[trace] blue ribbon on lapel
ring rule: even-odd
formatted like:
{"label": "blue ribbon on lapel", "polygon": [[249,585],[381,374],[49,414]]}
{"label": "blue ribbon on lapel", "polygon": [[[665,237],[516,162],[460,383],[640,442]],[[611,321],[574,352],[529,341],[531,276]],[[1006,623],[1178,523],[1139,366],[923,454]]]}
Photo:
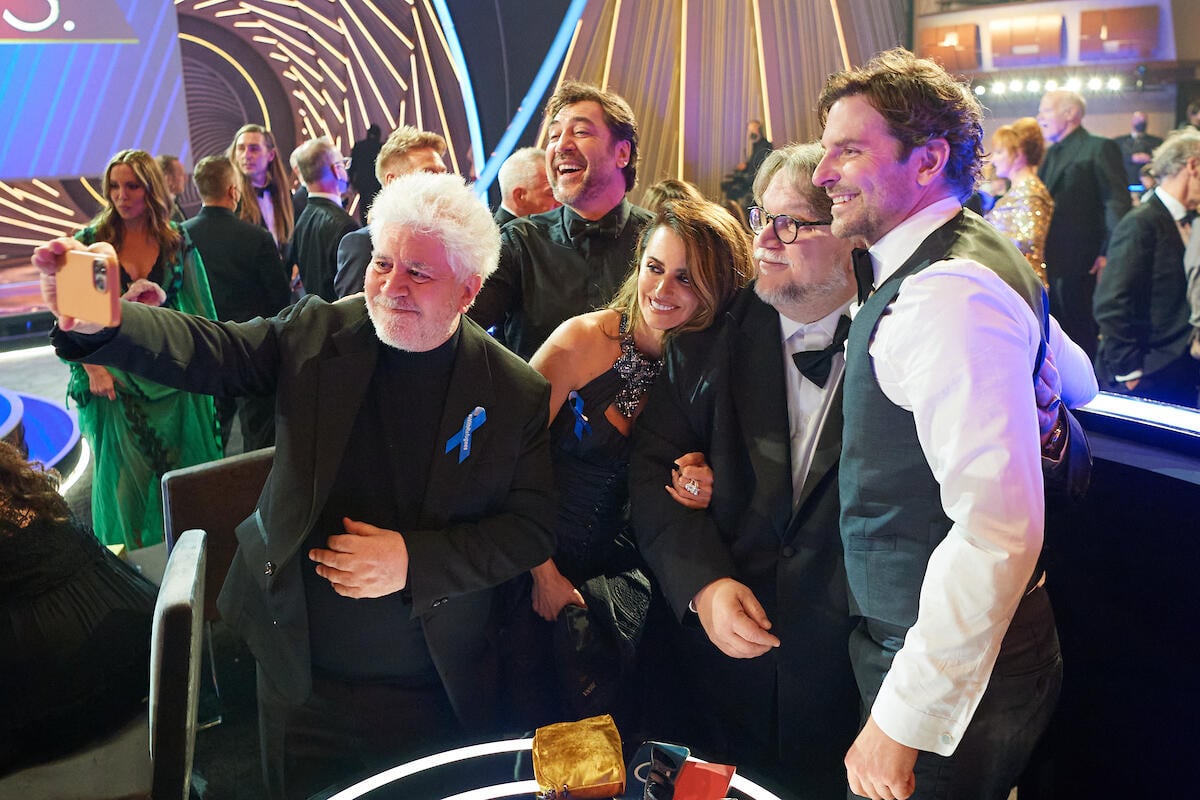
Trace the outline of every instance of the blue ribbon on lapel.
{"label": "blue ribbon on lapel", "polygon": [[584,404],[577,391],[573,390],[569,393],[568,397],[575,419],[574,434],[578,440],[582,440],[584,435],[591,435],[592,431],[587,417],[583,414]]}
{"label": "blue ribbon on lapel", "polygon": [[449,453],[458,446],[459,450],[458,463],[462,463],[470,454],[472,433],[474,429],[478,429],[486,422],[487,416],[484,407],[477,407],[465,416],[462,429],[448,440],[445,447],[445,453]]}

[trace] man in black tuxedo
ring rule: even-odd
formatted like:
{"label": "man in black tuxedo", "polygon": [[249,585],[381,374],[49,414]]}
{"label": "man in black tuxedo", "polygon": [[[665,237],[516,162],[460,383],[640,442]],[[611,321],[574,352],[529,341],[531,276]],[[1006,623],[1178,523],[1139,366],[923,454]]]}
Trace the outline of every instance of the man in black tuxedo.
{"label": "man in black tuxedo", "polygon": [[555,209],[559,204],[554,195],[547,176],[545,164],[545,151],[535,147],[527,147],[516,150],[504,161],[497,175],[501,198],[501,202],[493,217],[497,225],[501,226],[514,219]]}
{"label": "man in black tuxedo", "polygon": [[[218,320],[244,322],[254,318],[274,316],[291,302],[289,280],[273,238],[266,229],[239,219],[235,213],[240,197],[241,181],[232,163],[225,156],[209,156],[196,163],[193,176],[203,204],[198,214],[183,226],[200,253],[208,278]],[[222,439],[227,448],[235,414],[239,414],[244,450],[250,451],[274,444],[274,400],[272,395],[246,395],[239,397],[216,397]]]}
{"label": "man in black tuxedo", "polygon": [[1116,391],[1191,407],[1197,406],[1197,363],[1190,355],[1191,324],[1184,259],[1186,245],[1191,236],[1196,207],[1200,206],[1200,131],[1176,131],[1155,152],[1153,167],[1160,180],[1154,195],[1124,217],[1113,233],[1106,270],[1095,296],[1095,315],[1101,335],[1095,366],[1100,380]]}
{"label": "man in black tuxedo", "polygon": [[1113,138],[1121,152],[1126,173],[1126,184],[1134,186],[1140,185],[1140,173],[1142,168],[1151,162],[1152,153],[1163,142],[1162,138],[1147,133],[1148,119],[1144,111],[1134,111],[1131,117],[1131,129],[1129,134]]}
{"label": "man in black tuxedo", "polygon": [[[280,422],[274,465],[255,511],[237,530],[239,546],[219,601],[223,618],[248,642],[258,662],[260,734],[269,797],[306,797],[326,787],[428,751],[495,734],[498,710],[493,588],[551,556],[554,514],[548,432],[549,385],[463,315],[498,259],[498,233],[487,209],[456,176],[412,174],[383,189],[371,213],[377,251],[367,276],[366,295],[331,304],[311,295],[273,319],[226,324],[132,303],[122,303],[122,325],[108,330],[62,318],[53,340],[62,356],[115,365],[189,391],[220,393],[275,391]],[[54,309],[54,276],[73,240],[59,239],[34,251],[47,303]],[[115,265],[114,251],[96,245]]]}
{"label": "man in black tuxedo", "polygon": [[359,225],[342,207],[342,195],[348,184],[345,160],[326,136],[308,141],[297,149],[294,158],[308,192],[308,200],[293,232],[289,252],[290,263],[298,268],[299,277],[306,293],[315,294],[330,302],[337,299],[333,284],[339,244],[346,234],[359,229]]}
{"label": "man in black tuxedo", "polygon": [[[856,732],[859,699],[846,651],[852,624],[838,534],[837,465],[841,443],[841,346],[850,320],[844,315],[855,290],[849,260],[851,245],[830,235],[830,200],[810,182],[822,149],[810,144],[790,146],[768,154],[754,182],[757,279],[709,329],[676,338],[665,352],[663,372],[637,422],[630,476],[633,523],[639,546],[681,624],[675,660],[684,666],[689,707],[702,719],[684,734],[704,757],[730,760],[800,798],[842,798],[847,791],[842,759]],[[677,497],[707,494],[708,487],[688,483],[672,465],[680,453],[702,451],[715,474],[707,511],[685,509],[662,486],[670,482]]]}
{"label": "man in black tuxedo", "polygon": [[[440,135],[410,126],[400,126],[389,135],[374,162],[376,175],[381,185],[385,186],[398,177],[416,171],[439,174],[447,171],[443,158],[447,148],[446,142]],[[372,252],[370,227],[364,227],[346,235],[338,246],[336,273],[334,277],[334,290],[338,298],[363,291],[365,276]]]}
{"label": "man in black tuxedo", "polygon": [[1092,311],[1093,292],[1106,262],[1107,247],[1112,232],[1131,204],[1120,150],[1112,140],[1093,135],[1081,126],[1087,105],[1076,92],[1057,90],[1044,94],[1039,107],[1038,120],[1050,145],[1038,173],[1056,203],[1046,240],[1045,254],[1052,312],[1061,323],[1064,331],[1091,356],[1095,355],[1097,333]]}
{"label": "man in black tuxedo", "polygon": [[625,196],[636,184],[638,156],[638,128],[632,110],[622,97],[584,83],[566,80],[548,102],[545,113],[548,135],[545,166],[555,197],[562,207],[509,222],[503,229],[501,259],[496,275],[487,283],[469,315],[484,328],[496,327],[496,337],[527,361],[562,321],[606,305],[631,269],[640,229],[650,220],[650,213],[629,203]]}

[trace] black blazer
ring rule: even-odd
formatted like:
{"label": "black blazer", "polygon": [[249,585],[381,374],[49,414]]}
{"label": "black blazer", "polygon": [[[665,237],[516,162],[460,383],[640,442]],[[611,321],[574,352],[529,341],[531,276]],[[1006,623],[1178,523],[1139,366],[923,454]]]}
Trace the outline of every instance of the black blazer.
{"label": "black blazer", "polygon": [[338,246],[336,260],[337,267],[334,282],[335,292],[338,298],[364,291],[365,271],[371,260],[373,247],[369,227],[363,227],[344,236]]}
{"label": "black blazer", "polygon": [[270,318],[292,302],[289,277],[283,266],[275,241],[267,229],[239,219],[232,210],[217,206],[203,206],[196,216],[184,223],[183,227],[199,251],[207,273],[218,319],[241,322],[258,316]]}
{"label": "black blazer", "polygon": [[[842,759],[857,729],[858,699],[848,655],[848,638],[854,622],[850,616],[839,528],[838,462],[841,442],[841,390],[838,386],[794,515],[789,426],[779,314],[747,288],[733,301],[727,313],[706,331],[682,335],[667,346],[663,370],[636,422],[630,480],[633,528],[641,551],[685,630],[704,635],[688,605],[696,592],[717,578],[730,576],[749,586],[763,605],[783,645],[758,659],[730,659],[708,644],[694,652],[710,668],[727,677],[731,691],[744,694],[731,713],[752,713],[748,707],[774,703],[785,757],[803,758],[816,787],[845,786]],[[690,510],[676,503],[662,488],[670,483],[672,460],[689,451],[702,451],[715,474],[713,496],[708,510]]]}
{"label": "black blazer", "polygon": [[1112,140],[1094,135],[1082,128],[1078,128],[1059,142],[1049,147],[1038,173],[1056,203],[1045,244],[1045,258],[1048,270],[1053,273],[1071,275],[1087,274],[1098,255],[1106,253],[1107,244],[1119,221],[1131,207],[1120,148]]}
{"label": "black blazer", "polygon": [[330,302],[337,299],[333,283],[336,268],[339,243],[346,234],[359,228],[358,223],[338,205],[325,198],[310,196],[303,212],[298,219],[289,244],[289,262],[297,266],[307,294],[315,294]]}
{"label": "black blazer", "polygon": [[[222,616],[247,642],[264,672],[284,696],[299,704],[312,692],[309,634],[300,564],[302,545],[317,520],[333,481],[381,346],[359,297],[330,305],[310,296],[274,318],[237,325],[217,323],[163,309],[123,303],[123,322],[115,339],[90,353],[88,362],[116,365],[171,386],[208,394],[276,393],[277,440],[274,464],[253,515],[237,528],[239,548],[218,601]],[[488,418],[475,432],[470,455],[460,463],[456,452],[434,454],[419,530],[403,531],[410,558],[409,583],[414,615],[420,618],[432,658],[458,717],[468,731],[485,731],[495,720],[497,678],[492,588],[542,562],[552,554],[555,512],[548,433],[549,386],[544,379],[465,318],[442,419],[437,421],[439,444],[461,431],[466,414],[482,405]],[[75,340],[59,332],[55,341],[65,357],[85,355]]]}
{"label": "black blazer", "polygon": [[1185,246],[1175,220],[1156,194],[1128,214],[1116,228],[1110,245],[1108,262],[1094,297],[1094,312],[1101,336],[1096,362],[1098,376],[1102,382],[1113,383],[1116,375],[1125,375],[1140,369],[1148,376],[1178,359],[1188,350],[1191,331],[1184,262]]}

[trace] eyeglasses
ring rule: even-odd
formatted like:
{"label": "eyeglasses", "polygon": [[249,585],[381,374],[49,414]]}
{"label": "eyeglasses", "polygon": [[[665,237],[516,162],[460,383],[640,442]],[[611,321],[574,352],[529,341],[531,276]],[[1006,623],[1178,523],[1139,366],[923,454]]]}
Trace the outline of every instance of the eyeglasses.
{"label": "eyeglasses", "polygon": [[832,221],[811,221],[799,219],[786,214],[769,214],[762,207],[752,206],[749,210],[748,220],[751,230],[756,234],[761,233],[769,223],[773,225],[774,233],[781,243],[788,244],[795,242],[801,228],[825,226],[830,226]]}

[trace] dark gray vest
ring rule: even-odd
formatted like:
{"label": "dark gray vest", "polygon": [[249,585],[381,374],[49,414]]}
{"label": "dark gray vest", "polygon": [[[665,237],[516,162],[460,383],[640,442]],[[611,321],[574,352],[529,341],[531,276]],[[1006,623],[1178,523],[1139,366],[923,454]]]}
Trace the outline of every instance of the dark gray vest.
{"label": "dark gray vest", "polygon": [[952,524],[943,512],[938,485],[919,445],[912,413],[896,406],[879,389],[867,350],[882,314],[898,295],[903,279],[945,259],[970,259],[989,267],[1024,298],[1040,319],[1042,285],[1013,244],[975,214],[965,210],[928,236],[913,255],[872,294],[855,318],[848,337],[844,386],[844,433],[840,469],[841,527],[854,612],[866,617],[873,638],[893,651],[901,646],[906,632],[916,620],[920,590],[932,550],[945,538]]}

